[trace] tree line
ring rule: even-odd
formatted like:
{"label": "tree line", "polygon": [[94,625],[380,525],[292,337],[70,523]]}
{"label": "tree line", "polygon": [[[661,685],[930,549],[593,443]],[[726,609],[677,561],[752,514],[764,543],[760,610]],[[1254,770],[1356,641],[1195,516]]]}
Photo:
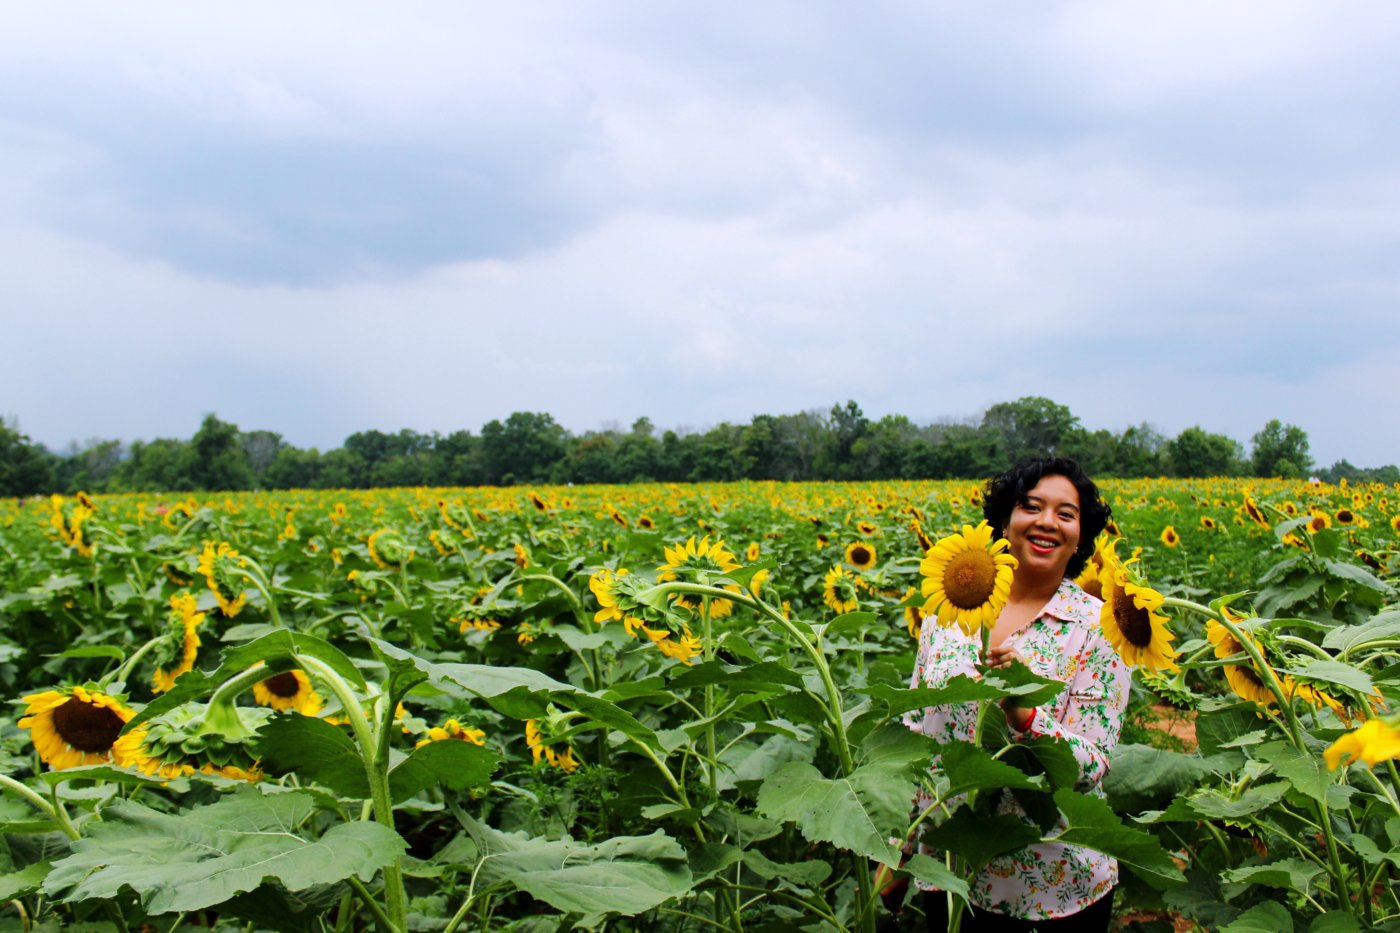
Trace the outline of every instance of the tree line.
{"label": "tree line", "polygon": [[246,431],[209,413],[192,438],[142,441],[95,440],[57,454],[31,441],[12,423],[0,422],[0,495],[21,496],[53,492],[167,491],[642,482],[646,481],[845,480],[983,478],[1024,456],[1047,453],[1074,457],[1096,476],[1136,477],[1273,476],[1398,482],[1400,473],[1394,465],[1362,470],[1344,461],[1315,471],[1305,430],[1273,419],[1253,436],[1248,452],[1239,441],[1195,426],[1167,438],[1145,422],[1117,432],[1085,429],[1069,408],[1044,397],[1026,397],[994,405],[978,418],[920,425],[899,414],[870,420],[854,401],[795,414],[754,416],[748,424],[721,423],[704,431],[658,431],[648,418],[638,418],[627,431],[617,428],[571,434],[547,413],[521,412],[485,424],[479,432],[360,431],[333,450],[300,449],[271,430]]}

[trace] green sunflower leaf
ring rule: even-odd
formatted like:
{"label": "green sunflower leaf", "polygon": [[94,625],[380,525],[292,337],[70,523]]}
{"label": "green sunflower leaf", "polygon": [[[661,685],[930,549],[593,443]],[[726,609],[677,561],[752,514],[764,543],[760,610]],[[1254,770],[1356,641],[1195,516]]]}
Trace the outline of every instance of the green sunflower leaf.
{"label": "green sunflower leaf", "polygon": [[72,854],[55,862],[42,887],[48,895],[70,902],[96,898],[114,899],[127,887],[136,893],[150,914],[210,908],[272,880],[293,892],[354,877],[366,882],[405,851],[406,844],[393,830],[374,822],[337,823],[317,839],[302,828],[315,808],[314,796],[301,790],[267,796],[248,788],[210,804],[167,815],[127,800],[116,801],[105,810],[101,821],[88,824],[87,836],[72,843]]}
{"label": "green sunflower leaf", "polygon": [[1284,905],[1274,902],[1264,902],[1251,907],[1232,922],[1220,929],[1220,933],[1292,933],[1294,928],[1290,912]]}
{"label": "green sunflower leaf", "polygon": [[960,807],[948,820],[923,835],[924,842],[938,849],[952,852],[966,860],[973,871],[979,870],[994,858],[1038,841],[1042,838],[1039,829],[1020,818],[1009,814],[979,815],[967,807]]}
{"label": "green sunflower leaf", "polygon": [[890,836],[900,832],[907,822],[916,787],[909,766],[897,762],[865,765],[843,778],[827,779],[813,766],[804,762],[790,762],[778,767],[764,782],[758,794],[757,810],[772,819],[794,823],[808,840],[827,842],[894,867],[898,865],[900,853],[889,841]]}
{"label": "green sunflower leaf", "polygon": [[555,840],[528,837],[521,833],[503,833],[466,816],[465,825],[482,859],[481,874],[485,880],[506,882],[561,911],[582,913],[587,918],[613,913],[631,917],[689,892],[693,883],[685,849],[660,830],[643,837],[614,837],[591,847],[569,839]]}
{"label": "green sunflower leaf", "polygon": [[29,895],[40,888],[51,867],[47,861],[41,861],[26,866],[20,870],[0,875],[0,903],[6,902]]}
{"label": "green sunflower leaf", "polygon": [[1054,837],[1055,841],[1085,846],[1116,858],[1150,883],[1157,885],[1182,883],[1185,879],[1180,869],[1151,833],[1124,825],[1103,799],[1060,788],[1054,795],[1055,803],[1060,809],[1066,827]]}
{"label": "green sunflower leaf", "polygon": [[408,799],[427,787],[440,784],[453,790],[461,790],[485,784],[501,761],[493,750],[457,739],[430,742],[413,750],[405,759],[393,767],[389,774],[391,795],[396,802]]}
{"label": "green sunflower leaf", "polygon": [[354,741],[339,728],[318,718],[296,715],[274,717],[259,730],[256,747],[264,768],[269,774],[295,773],[305,781],[324,785],[344,797],[367,798],[370,794],[364,761]]}

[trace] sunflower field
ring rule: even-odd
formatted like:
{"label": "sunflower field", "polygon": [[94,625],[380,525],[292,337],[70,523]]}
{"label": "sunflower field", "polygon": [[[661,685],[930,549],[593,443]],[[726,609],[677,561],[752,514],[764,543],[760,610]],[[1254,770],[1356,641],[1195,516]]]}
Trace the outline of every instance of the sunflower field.
{"label": "sunflower field", "polygon": [[[156,931],[757,930],[873,930],[890,916],[879,891],[891,876],[907,875],[964,898],[969,878],[992,858],[1041,838],[1086,845],[1120,859],[1116,924],[1125,929],[1328,931],[1400,928],[1400,607],[1400,487],[1223,479],[1105,481],[1114,518],[1080,584],[1105,599],[1104,632],[1135,673],[1128,720],[1101,796],[1083,792],[1064,744],[985,730],[979,742],[936,747],[903,724],[907,713],[950,702],[1043,704],[1065,688],[1019,667],[935,688],[908,688],[919,626],[981,612],[994,594],[950,577],[948,567],[996,567],[974,483],[935,482],[412,489],[0,500],[0,682],[11,700],[0,721],[0,930]],[[1038,823],[998,824],[990,801],[1008,791]],[[924,829],[948,857],[905,854]]]}

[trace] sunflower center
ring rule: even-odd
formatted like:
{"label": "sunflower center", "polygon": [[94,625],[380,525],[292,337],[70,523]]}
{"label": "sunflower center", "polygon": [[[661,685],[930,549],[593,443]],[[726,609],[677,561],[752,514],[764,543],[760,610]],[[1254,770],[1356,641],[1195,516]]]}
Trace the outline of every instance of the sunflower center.
{"label": "sunflower center", "polygon": [[297,695],[300,684],[292,672],[285,672],[263,680],[263,684],[270,693],[281,698],[291,698]]}
{"label": "sunflower center", "polygon": [[55,709],[52,714],[55,729],[61,738],[75,750],[87,753],[104,753],[110,751],[124,724],[123,720],[111,709],[86,703],[74,697]]}
{"label": "sunflower center", "polygon": [[948,561],[943,578],[943,586],[946,597],[956,608],[969,610],[976,608],[988,601],[995,589],[997,566],[992,556],[981,548],[964,551],[954,556]]}
{"label": "sunflower center", "polygon": [[863,565],[871,562],[871,556],[869,550],[860,546],[851,549],[851,562],[856,565]]}
{"label": "sunflower center", "polygon": [[1125,597],[1114,600],[1113,611],[1114,618],[1127,641],[1137,648],[1144,649],[1151,645],[1153,635],[1149,611],[1136,606],[1132,599]]}

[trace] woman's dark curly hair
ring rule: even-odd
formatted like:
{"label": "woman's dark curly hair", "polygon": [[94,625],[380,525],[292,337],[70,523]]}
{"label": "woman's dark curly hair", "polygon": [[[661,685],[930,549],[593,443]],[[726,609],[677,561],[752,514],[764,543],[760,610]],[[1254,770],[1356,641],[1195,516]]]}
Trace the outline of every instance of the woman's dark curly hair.
{"label": "woman's dark curly hair", "polygon": [[1023,460],[1010,469],[990,479],[986,484],[983,505],[984,516],[999,537],[1005,535],[1011,513],[1016,505],[1024,505],[1031,490],[1047,475],[1060,475],[1069,480],[1077,490],[1080,502],[1080,537],[1078,545],[1066,568],[1066,577],[1077,578],[1094,552],[1096,540],[1105,527],[1111,515],[1111,508],[1103,499],[1097,487],[1074,460],[1061,457],[1037,457]]}

